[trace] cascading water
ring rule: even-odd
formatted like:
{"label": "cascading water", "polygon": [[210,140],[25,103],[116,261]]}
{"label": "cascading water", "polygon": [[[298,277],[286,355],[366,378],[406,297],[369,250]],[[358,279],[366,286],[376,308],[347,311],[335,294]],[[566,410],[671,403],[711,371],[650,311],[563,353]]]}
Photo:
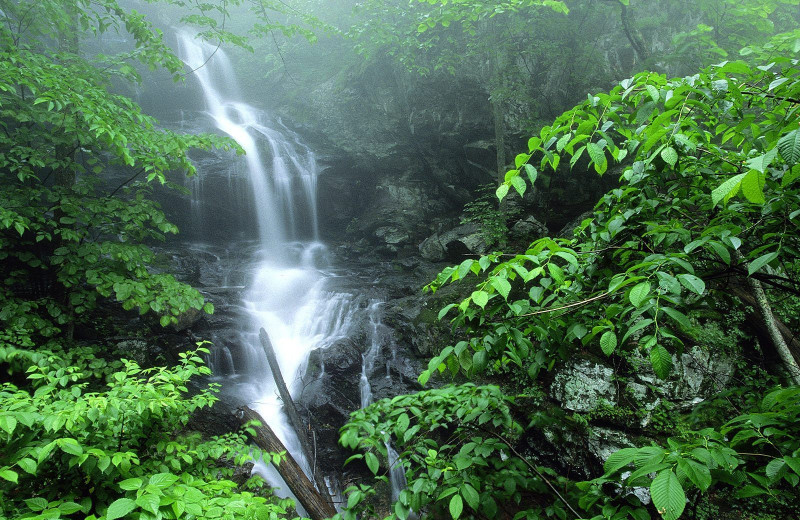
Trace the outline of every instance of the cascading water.
{"label": "cascading water", "polygon": [[[380,353],[381,347],[388,342],[386,340],[390,330],[381,322],[381,301],[375,300],[370,303],[368,310],[370,325],[370,347],[362,356],[362,368],[359,385],[362,408],[369,406],[373,401],[372,390],[369,377],[375,368],[375,363]],[[407,487],[404,467],[400,461],[399,455],[390,443],[386,442],[387,455],[390,471],[390,483],[392,491],[392,500],[396,502],[401,491]],[[385,378],[391,378],[391,373],[387,364]]]}
{"label": "cascading water", "polygon": [[[271,338],[281,370],[291,393],[295,395],[309,354],[312,350],[325,347],[346,335],[357,307],[351,294],[332,292],[326,288],[330,275],[323,270],[327,263],[327,250],[318,237],[316,190],[317,168],[313,153],[300,141],[298,136],[279,123],[270,125],[266,114],[242,101],[228,59],[222,51],[197,39],[191,33],[181,32],[179,36],[180,55],[200,83],[209,115],[218,129],[235,139],[246,152],[245,169],[249,178],[259,237],[258,253],[253,265],[250,284],[242,303],[241,352],[238,360],[218,349],[209,361],[216,376],[224,378],[223,391],[234,393],[239,400],[248,403],[265,419],[297,461],[309,472],[311,463],[304,458],[297,438],[281,410],[282,406],[258,336],[259,329],[263,327]],[[266,475],[273,485],[281,486],[276,473]],[[288,488],[280,491],[288,495]]]}

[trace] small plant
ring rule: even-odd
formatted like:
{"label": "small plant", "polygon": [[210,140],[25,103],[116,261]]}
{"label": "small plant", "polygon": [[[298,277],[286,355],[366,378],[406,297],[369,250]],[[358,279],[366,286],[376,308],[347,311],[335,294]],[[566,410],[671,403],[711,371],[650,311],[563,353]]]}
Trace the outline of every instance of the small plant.
{"label": "small plant", "polygon": [[507,243],[509,233],[508,222],[518,216],[522,212],[517,205],[507,204],[498,204],[494,192],[496,185],[487,184],[480,187],[478,191],[479,195],[475,200],[464,205],[463,214],[460,220],[461,224],[474,223],[480,226],[481,234],[488,247],[504,247]]}

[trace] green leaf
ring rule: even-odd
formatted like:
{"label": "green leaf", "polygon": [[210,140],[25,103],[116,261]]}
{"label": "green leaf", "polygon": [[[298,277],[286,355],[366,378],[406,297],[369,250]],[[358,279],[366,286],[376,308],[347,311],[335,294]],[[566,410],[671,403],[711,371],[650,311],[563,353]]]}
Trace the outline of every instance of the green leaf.
{"label": "green leaf", "polygon": [[712,482],[712,478],[709,468],[705,465],[690,459],[681,458],[677,459],[679,469],[688,477],[690,481],[696,485],[701,491],[706,491]]}
{"label": "green leaf", "polygon": [[783,461],[798,475],[800,475],[800,457],[796,457],[784,456]]}
{"label": "green leaf", "polygon": [[694,275],[684,273],[677,275],[678,280],[684,287],[693,292],[699,295],[703,294],[705,290],[705,284],[702,279]]}
{"label": "green leaf", "polygon": [[538,172],[535,167],[530,164],[526,164],[525,163],[524,168],[528,176],[529,180],[532,186],[534,184],[537,178],[538,174]]}
{"label": "green leaf", "polygon": [[15,471],[8,469],[0,471],[0,478],[14,483],[18,483],[18,475]]}
{"label": "green leaf", "polygon": [[75,439],[69,438],[62,438],[57,441],[58,446],[65,452],[74,455],[83,455],[83,449],[79,443]]}
{"label": "green leaf", "polygon": [[521,198],[524,194],[527,188],[527,185],[523,179],[519,176],[515,176],[510,179],[511,186],[512,185],[520,196]]}
{"label": "green leaf", "polygon": [[637,454],[638,450],[637,448],[625,448],[612,453],[604,463],[604,470],[607,475],[612,474],[633,462]]}
{"label": "green leaf", "polygon": [[0,429],[6,431],[10,436],[14,431],[18,423],[16,419],[10,415],[4,415],[0,417]]}
{"label": "green leaf", "polygon": [[112,503],[108,508],[106,514],[106,520],[114,520],[125,516],[136,508],[136,503],[132,500],[128,498],[120,498]]}
{"label": "green leaf", "polygon": [[498,277],[496,276],[489,279],[490,284],[502,295],[504,299],[507,299],[511,289],[511,285],[506,278]]}
{"label": "green leaf", "polygon": [[482,308],[484,308],[488,302],[489,296],[487,292],[483,291],[474,291],[471,296],[473,302]]}
{"label": "green leaf", "polygon": [[755,204],[764,204],[766,201],[763,191],[764,183],[764,175],[755,170],[750,170],[743,179],[741,185],[741,191],[747,200]]}
{"label": "green leaf", "polygon": [[685,329],[691,329],[691,323],[689,319],[686,315],[679,311],[673,308],[667,307],[661,307],[660,311],[661,310],[669,316]]}
{"label": "green leaf", "polygon": [[748,269],[748,276],[752,276],[752,275],[760,270],[760,269],[774,260],[778,257],[779,253],[778,250],[774,252],[765,254],[759,257],[749,264]]}
{"label": "green leaf", "polygon": [[789,167],[793,166],[799,162],[800,162],[800,132],[796,129],[783,136],[777,143],[777,147],[780,154]]}
{"label": "green leaf", "polygon": [[24,458],[17,461],[17,465],[26,472],[30,474],[35,474],[38,466],[36,462],[32,459],[28,458]]}
{"label": "green leaf", "polygon": [[645,281],[638,284],[632,288],[629,294],[629,299],[632,304],[637,308],[647,301],[650,293],[651,287],[649,282]]}
{"label": "green leaf", "polygon": [[672,363],[672,358],[669,352],[661,345],[655,345],[650,352],[650,360],[654,371],[657,376],[662,379],[666,379],[671,371]]}
{"label": "green leaf", "polygon": [[473,486],[465,482],[460,489],[460,493],[469,506],[474,510],[478,511],[480,504],[480,496]]}
{"label": "green leaf", "polygon": [[374,453],[368,452],[365,456],[365,461],[368,467],[373,474],[377,475],[379,468],[379,463],[378,459]]}
{"label": "green leaf", "polygon": [[614,331],[606,331],[601,337],[600,342],[601,348],[604,353],[609,356],[613,353],[616,348],[617,344],[617,337]]}
{"label": "green leaf", "polygon": [[158,513],[160,501],[160,497],[158,495],[150,493],[141,495],[136,499],[135,503],[141,507],[141,508],[154,514]]}
{"label": "green leaf", "polygon": [[142,487],[143,481],[141,478],[133,478],[122,481],[118,484],[122,490],[137,490]]}
{"label": "green leaf", "polygon": [[646,85],[645,87],[652,100],[657,103],[659,99],[659,92],[657,88],[655,86],[651,85]]}
{"label": "green leaf", "polygon": [[502,184],[497,188],[496,193],[496,197],[497,195],[498,200],[502,201],[508,193],[509,189],[510,189],[508,184]]}
{"label": "green leaf", "polygon": [[712,192],[712,203],[715,205],[724,200],[726,202],[738,193],[743,178],[745,177],[746,173],[742,173],[734,176],[728,179],[715,189]]}
{"label": "green leaf", "polygon": [[170,473],[161,473],[153,475],[149,478],[148,484],[156,487],[160,489],[165,489],[171,486],[179,480],[179,477]]}
{"label": "green leaf", "polygon": [[47,508],[48,502],[46,499],[39,497],[36,498],[26,499],[24,501],[30,510],[37,512],[42,511]]}
{"label": "green leaf", "polygon": [[676,520],[681,516],[686,504],[686,498],[685,493],[675,473],[671,469],[667,469],[658,473],[658,474],[651,484],[650,488],[650,492],[653,504],[660,515],[666,520]]}
{"label": "green leaf", "polygon": [[462,499],[460,495],[457,494],[452,496],[449,505],[449,511],[453,520],[457,520],[461,514],[463,510],[463,503]]}
{"label": "green leaf", "polygon": [[662,150],[661,154],[661,158],[669,165],[674,168],[677,162],[678,158],[678,154],[676,150],[671,147],[667,147]]}

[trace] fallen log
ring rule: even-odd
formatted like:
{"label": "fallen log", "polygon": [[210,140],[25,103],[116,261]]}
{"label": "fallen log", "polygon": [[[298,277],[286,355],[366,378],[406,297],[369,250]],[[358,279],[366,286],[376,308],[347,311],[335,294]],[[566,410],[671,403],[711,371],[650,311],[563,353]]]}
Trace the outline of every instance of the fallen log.
{"label": "fallen log", "polygon": [[315,451],[313,451],[303,422],[300,417],[282,375],[272,343],[265,329],[261,328],[259,332],[259,336],[283,404],[283,408],[287,414],[289,421],[297,436],[300,442],[302,451],[304,456],[309,463],[312,473],[312,478],[316,484],[318,490],[322,493],[327,494],[327,487],[321,474],[316,471],[316,464]]}
{"label": "fallen log", "polygon": [[257,420],[261,425],[252,427],[255,432],[253,439],[258,447],[268,452],[275,453],[285,452],[284,460],[275,467],[292,492],[308,513],[311,520],[321,520],[333,517],[337,512],[327,494],[323,495],[314,486],[280,440],[269,426],[257,412],[246,406],[238,409],[236,414],[241,424]]}

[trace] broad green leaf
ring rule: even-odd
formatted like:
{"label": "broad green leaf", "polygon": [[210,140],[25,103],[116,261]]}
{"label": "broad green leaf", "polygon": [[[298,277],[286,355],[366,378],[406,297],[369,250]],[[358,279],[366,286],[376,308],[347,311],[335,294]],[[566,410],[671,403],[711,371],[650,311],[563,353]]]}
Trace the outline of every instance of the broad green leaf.
{"label": "broad green leaf", "polygon": [[526,193],[527,185],[521,176],[516,176],[511,178],[510,182],[520,196],[521,198]]}
{"label": "broad green leaf", "polygon": [[477,511],[480,505],[480,495],[474,487],[466,483],[461,486],[460,490],[460,494],[471,508]]}
{"label": "broad green leaf", "polygon": [[65,452],[74,455],[83,455],[83,449],[79,443],[75,439],[69,438],[62,438],[57,441],[58,446]]}
{"label": "broad green leaf", "polygon": [[656,375],[661,379],[665,379],[668,377],[672,367],[672,358],[669,352],[661,345],[655,345],[650,352],[650,359],[652,367]]}
{"label": "broad green leaf", "polygon": [[482,308],[484,308],[488,302],[489,296],[487,292],[483,291],[474,291],[471,296],[473,302]]}
{"label": "broad green leaf", "polygon": [[48,502],[46,499],[39,497],[36,498],[26,499],[24,501],[27,506],[33,511],[37,512],[42,511],[48,507]]}
{"label": "broad green leaf", "polygon": [[651,287],[650,283],[645,281],[638,284],[632,288],[629,294],[629,300],[634,306],[638,308],[647,301],[650,293]]}
{"label": "broad green leaf", "polygon": [[10,436],[14,431],[18,423],[15,417],[8,415],[2,415],[0,418],[0,429],[6,431]]}
{"label": "broad green leaf", "polygon": [[650,494],[654,505],[659,514],[666,520],[677,520],[681,515],[684,510],[686,503],[686,498],[685,493],[675,473],[670,469],[660,471],[651,484],[650,489]]}
{"label": "broad green leaf", "polygon": [[662,150],[661,154],[661,158],[669,165],[674,168],[677,162],[678,158],[678,153],[673,147],[667,147]]}
{"label": "broad green leaf", "polygon": [[746,173],[742,173],[734,176],[728,179],[715,189],[712,192],[712,201],[714,205],[718,204],[721,200],[726,202],[738,193],[743,178],[745,177]]}
{"label": "broad green leaf", "polygon": [[591,142],[587,144],[586,148],[592,162],[597,163],[602,162],[606,160],[605,155],[603,151],[598,144],[594,142]]}
{"label": "broad green leaf", "polygon": [[0,478],[14,483],[18,483],[18,475],[15,471],[8,469],[4,470],[0,470]]}
{"label": "broad green leaf", "polygon": [[773,149],[766,153],[751,159],[747,160],[745,163],[749,169],[755,170],[761,173],[765,173],[770,165],[777,155],[778,151],[777,147]]}
{"label": "broad green leaf", "polygon": [[135,502],[143,509],[150,512],[154,514],[158,514],[160,500],[159,496],[155,494],[150,493],[146,493],[138,497]]}
{"label": "broad green leaf", "polygon": [[796,129],[783,136],[777,143],[777,148],[781,156],[790,168],[799,162],[800,162],[800,132]]}
{"label": "broad green leaf", "polygon": [[660,310],[665,313],[669,316],[685,329],[691,329],[691,323],[689,319],[686,315],[679,311],[673,308],[667,307],[661,307]]}
{"label": "broad green leaf", "polygon": [[604,470],[606,474],[611,474],[627,466],[634,461],[638,451],[637,448],[624,448],[611,454],[604,464]]}
{"label": "broad green leaf", "polygon": [[106,520],[114,520],[123,517],[134,510],[136,507],[134,500],[127,498],[120,498],[112,503],[108,508],[106,514]]}
{"label": "broad green leaf", "polygon": [[371,472],[376,475],[379,469],[379,463],[378,459],[374,453],[368,452],[365,456],[365,460],[366,464]]}
{"label": "broad green leaf", "polygon": [[36,462],[30,458],[24,458],[17,461],[17,465],[26,472],[30,474],[35,474],[38,466]]}
{"label": "broad green leaf", "polygon": [[122,490],[137,490],[142,487],[143,481],[141,478],[133,478],[122,481],[118,484]]}
{"label": "broad green leaf", "polygon": [[490,284],[502,295],[504,299],[507,299],[511,289],[511,285],[506,278],[495,276],[489,279]]}
{"label": "broad green leaf", "polygon": [[651,85],[646,85],[646,89],[652,100],[656,103],[659,101],[659,97],[660,97],[658,89],[655,86]]}
{"label": "broad green leaf", "polygon": [[460,495],[456,494],[457,495],[453,495],[449,503],[449,511],[453,520],[457,520],[460,516],[463,510],[463,501]]}
{"label": "broad green leaf", "polygon": [[765,179],[763,174],[755,170],[750,170],[741,181],[741,191],[747,200],[755,204],[764,204],[766,201],[763,190]]}
{"label": "broad green leaf", "polygon": [[538,174],[538,172],[535,167],[530,164],[526,164],[525,163],[524,168],[531,184],[532,185],[534,184],[537,178]]}
{"label": "broad green leaf", "polygon": [[510,189],[508,184],[502,184],[497,188],[496,192],[496,196],[498,200],[502,201],[508,193],[509,189]]}
{"label": "broad green leaf", "polygon": [[613,353],[616,348],[617,344],[617,339],[616,335],[614,331],[606,331],[601,337],[600,342],[601,348],[604,353],[609,356]]}
{"label": "broad green leaf", "polygon": [[748,267],[748,275],[751,276],[755,273],[759,271],[760,269],[774,260],[779,256],[779,252],[777,251],[765,254],[759,257],[750,263]]}
{"label": "broad green leaf", "polygon": [[705,284],[702,279],[694,275],[683,273],[685,274],[679,274],[677,277],[679,281],[684,287],[693,292],[699,295],[703,294],[705,290]]}
{"label": "broad green leaf", "polygon": [[692,460],[681,457],[677,459],[678,463],[678,467],[689,479],[693,483],[702,491],[706,491],[712,482],[712,478],[709,468],[705,465]]}

